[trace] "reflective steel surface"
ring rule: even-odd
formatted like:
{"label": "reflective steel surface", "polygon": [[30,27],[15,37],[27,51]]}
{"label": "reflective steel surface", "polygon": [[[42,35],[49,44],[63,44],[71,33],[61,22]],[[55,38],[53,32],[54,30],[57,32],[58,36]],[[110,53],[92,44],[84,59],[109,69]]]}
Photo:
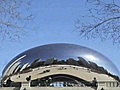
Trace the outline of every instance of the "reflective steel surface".
{"label": "reflective steel surface", "polygon": [[8,63],[3,71],[3,76],[13,74],[18,71],[18,69],[21,71],[25,68],[30,66],[34,61],[35,63],[35,60],[38,60],[40,62],[45,61],[51,58],[53,58],[59,60],[66,60],[70,58],[72,58],[77,61],[80,59],[77,57],[81,57],[85,59],[88,63],[93,62],[97,64],[98,66],[103,67],[109,72],[114,75],[120,76],[119,71],[113,63],[106,57],[100,53],[96,51],[83,46],[72,44],[66,44],[62,43],[60,44],[49,44],[36,47],[28,50],[20,54],[14,58]]}

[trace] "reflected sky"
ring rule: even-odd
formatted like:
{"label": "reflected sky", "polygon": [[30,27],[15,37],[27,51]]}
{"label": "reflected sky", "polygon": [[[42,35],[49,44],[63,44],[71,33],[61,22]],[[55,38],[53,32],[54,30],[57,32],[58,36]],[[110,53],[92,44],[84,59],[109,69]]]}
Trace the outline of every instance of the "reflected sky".
{"label": "reflected sky", "polygon": [[66,44],[60,43],[62,44],[49,44],[41,46],[36,47],[28,50],[24,52],[17,56],[12,60],[8,64],[5,68],[3,72],[3,73],[7,71],[8,70],[10,69],[8,68],[14,67],[10,65],[14,65],[14,63],[18,61],[18,63],[19,61],[21,66],[25,65],[27,63],[31,64],[32,63],[37,59],[41,59],[41,61],[44,61],[50,58],[55,58],[59,60],[66,60],[70,58],[72,58],[76,60],[78,60],[78,57],[83,57],[85,60],[94,62],[95,63],[100,66],[104,67],[107,71],[115,75],[120,76],[119,71],[113,63],[106,57],[100,53],[91,49],[89,49],[89,48],[78,45],[70,44]]}

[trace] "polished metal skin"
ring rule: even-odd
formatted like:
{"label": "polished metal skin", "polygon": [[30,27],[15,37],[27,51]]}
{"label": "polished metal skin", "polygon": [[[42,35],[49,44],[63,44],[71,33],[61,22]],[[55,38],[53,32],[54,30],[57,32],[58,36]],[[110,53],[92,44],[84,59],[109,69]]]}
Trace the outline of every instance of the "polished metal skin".
{"label": "polished metal skin", "polygon": [[90,61],[95,63],[99,66],[102,67],[112,74],[115,75],[120,76],[119,71],[113,63],[106,57],[100,53],[96,51],[83,46],[72,44],[59,43],[57,44],[49,44],[36,47],[28,50],[20,54],[14,58],[8,63],[3,71],[3,77],[7,75],[13,74],[17,72],[19,68],[19,71],[21,71],[26,68],[30,66],[33,62],[38,59],[39,61],[40,62],[45,61],[51,58],[52,58],[56,59],[60,61],[61,60],[66,60],[70,58],[72,58],[77,61],[78,61],[78,57],[80,57],[84,58],[87,62]]}

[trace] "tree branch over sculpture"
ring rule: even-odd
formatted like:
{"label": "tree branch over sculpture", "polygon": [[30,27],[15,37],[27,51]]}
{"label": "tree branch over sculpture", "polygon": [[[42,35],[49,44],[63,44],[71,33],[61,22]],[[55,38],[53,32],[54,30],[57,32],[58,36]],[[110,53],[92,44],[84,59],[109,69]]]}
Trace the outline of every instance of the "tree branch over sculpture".
{"label": "tree branch over sculpture", "polygon": [[88,14],[83,16],[84,20],[84,22],[80,22],[82,21],[80,19],[76,20],[75,25],[76,29],[79,30],[79,33],[81,37],[84,37],[88,39],[95,38],[99,38],[103,41],[109,39],[114,43],[120,43],[120,7],[116,2],[115,0],[106,1],[102,0],[87,0],[86,3],[87,6],[92,6],[88,8]]}
{"label": "tree branch over sculpture", "polygon": [[15,40],[19,39],[19,38],[25,34],[25,26],[26,28],[29,22],[30,24],[30,21],[34,19],[33,15],[30,13],[31,1],[32,0],[24,0],[26,1],[22,0],[1,0],[0,3],[0,18],[1,16],[0,21],[0,40],[3,41],[4,39]]}

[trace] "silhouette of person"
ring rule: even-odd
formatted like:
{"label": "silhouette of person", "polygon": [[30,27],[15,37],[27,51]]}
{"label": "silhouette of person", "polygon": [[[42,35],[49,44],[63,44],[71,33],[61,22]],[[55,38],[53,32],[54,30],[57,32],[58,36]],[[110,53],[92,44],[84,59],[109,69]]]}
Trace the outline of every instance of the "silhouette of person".
{"label": "silhouette of person", "polygon": [[28,81],[32,80],[31,79],[31,76],[30,76],[25,79]]}
{"label": "silhouette of person", "polygon": [[49,87],[52,80],[52,78],[50,76],[48,79],[48,83]]}
{"label": "silhouette of person", "polygon": [[101,90],[104,90],[104,88],[101,88]]}
{"label": "silhouette of person", "polygon": [[92,81],[92,87],[95,89],[93,90],[97,90],[98,84],[97,80],[94,76],[94,79]]}
{"label": "silhouette of person", "polygon": [[29,83],[29,87],[30,87],[31,81],[31,76],[27,77],[26,79]]}
{"label": "silhouette of person", "polygon": [[6,82],[6,86],[9,87],[13,86],[12,85],[12,81],[9,77]]}

